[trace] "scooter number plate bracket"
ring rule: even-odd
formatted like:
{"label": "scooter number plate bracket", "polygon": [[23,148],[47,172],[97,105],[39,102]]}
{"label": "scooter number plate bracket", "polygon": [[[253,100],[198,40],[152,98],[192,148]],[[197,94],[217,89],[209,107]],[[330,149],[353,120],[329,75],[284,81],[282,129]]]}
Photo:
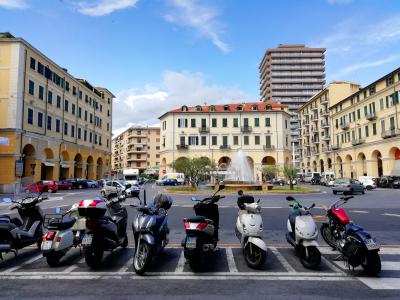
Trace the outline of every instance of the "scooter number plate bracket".
{"label": "scooter number plate bracket", "polygon": [[191,249],[197,248],[196,247],[196,241],[197,241],[196,237],[188,237],[186,243],[186,248]]}
{"label": "scooter number plate bracket", "polygon": [[374,240],[376,239],[367,239],[366,241],[365,239],[365,244],[368,250],[375,250],[380,248],[379,244]]}
{"label": "scooter number plate bracket", "polygon": [[85,234],[83,237],[82,241],[82,245],[85,246],[90,246],[92,244],[93,236],[92,234]]}
{"label": "scooter number plate bracket", "polygon": [[42,250],[50,250],[52,247],[52,241],[44,241],[41,246]]}

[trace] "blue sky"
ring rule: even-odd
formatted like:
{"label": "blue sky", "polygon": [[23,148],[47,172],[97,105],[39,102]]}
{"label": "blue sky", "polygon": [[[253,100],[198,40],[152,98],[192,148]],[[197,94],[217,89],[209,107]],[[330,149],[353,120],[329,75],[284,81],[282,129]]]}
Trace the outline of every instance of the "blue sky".
{"label": "blue sky", "polygon": [[150,125],[157,124],[157,117],[166,111],[184,104],[237,102],[242,101],[257,101],[259,97],[258,65],[267,47],[274,47],[280,43],[303,43],[309,46],[326,47],[327,80],[348,80],[358,82],[364,85],[398,67],[400,60],[400,1],[378,0],[276,0],[241,1],[231,0],[49,0],[0,0],[0,31],[8,31],[25,39],[77,77],[87,78],[93,84],[107,87],[116,94],[113,128],[116,132],[132,124]]}

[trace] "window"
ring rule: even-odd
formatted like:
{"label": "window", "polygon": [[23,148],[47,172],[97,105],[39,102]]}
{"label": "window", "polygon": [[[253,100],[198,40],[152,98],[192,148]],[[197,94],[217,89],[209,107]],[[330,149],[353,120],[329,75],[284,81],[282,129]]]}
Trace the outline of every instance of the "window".
{"label": "window", "polygon": [[222,126],[224,127],[228,127],[228,122],[227,118],[223,118],[222,121]]}
{"label": "window", "polygon": [[196,127],[196,119],[192,118],[191,121],[191,127],[194,128]]}
{"label": "window", "polygon": [[58,119],[56,119],[56,132],[60,133],[58,132],[60,132],[60,127],[61,121]]}
{"label": "window", "polygon": [[254,125],[255,127],[259,127],[259,118],[255,118],[254,121]]}
{"label": "window", "polygon": [[72,108],[71,111],[72,109],[72,114],[75,115],[75,104],[72,104]]}
{"label": "window", "polygon": [[52,120],[51,116],[47,116],[47,130],[51,130],[52,128]]}
{"label": "window", "polygon": [[385,120],[381,120],[381,132],[384,132],[385,130]]}
{"label": "window", "polygon": [[91,131],[89,135],[89,142],[92,143],[93,139],[93,135]]}
{"label": "window", "polygon": [[249,136],[245,135],[244,138],[244,145],[249,145]]}
{"label": "window", "polygon": [[271,125],[270,118],[265,118],[265,125],[266,127],[270,127]]}
{"label": "window", "polygon": [[76,95],[77,93],[76,87],[74,85],[73,87],[73,95]]}
{"label": "window", "polygon": [[377,134],[376,123],[373,123],[372,126],[372,134],[375,135]]}
{"label": "window", "polygon": [[227,147],[228,145],[228,136],[224,135],[223,137],[222,135],[223,142],[223,146]]}
{"label": "window", "polygon": [[64,107],[65,112],[68,112],[69,108],[69,101],[66,99],[65,98]]}
{"label": "window", "polygon": [[42,63],[38,62],[38,73],[42,74],[43,76],[44,74],[44,65]]}
{"label": "window", "polygon": [[67,80],[65,83],[65,87],[66,91],[69,91],[70,90],[69,86],[69,82]]}
{"label": "window", "polygon": [[198,136],[189,136],[188,139],[188,145],[198,145]]}
{"label": "window", "polygon": [[183,119],[178,119],[178,128],[184,127],[187,128],[188,126],[188,120],[186,119],[181,118]]}
{"label": "window", "polygon": [[358,129],[358,138],[361,139],[362,137],[362,131],[361,127],[359,128]]}
{"label": "window", "polygon": [[30,59],[30,68],[34,70],[35,70],[36,66],[36,61],[32,56]]}
{"label": "window", "polygon": [[64,122],[64,135],[68,135],[68,123],[66,122]]}
{"label": "window", "polygon": [[87,130],[84,130],[84,141],[88,140],[87,139]]}
{"label": "window", "polygon": [[367,124],[365,127],[365,136],[368,137],[369,135],[369,128]]}
{"label": "window", "polygon": [[88,114],[86,110],[85,111],[85,115],[84,120],[87,121]]}
{"label": "window", "polygon": [[390,130],[394,130],[395,128],[395,118],[394,117],[390,117]]}
{"label": "window", "polygon": [[180,136],[180,145],[185,145],[185,136]]}
{"label": "window", "polygon": [[39,127],[43,127],[43,114],[42,112],[38,112],[38,116],[37,125]]}
{"label": "window", "polygon": [[78,117],[81,118],[82,118],[82,108],[80,107],[78,107]]}
{"label": "window", "polygon": [[71,137],[74,137],[75,135],[75,126],[73,125],[71,125]]}
{"label": "window", "polygon": [[52,104],[52,98],[53,94],[52,91],[48,91],[48,97],[47,102],[50,104]]}
{"label": "window", "polygon": [[217,145],[217,136],[212,136],[212,144],[213,146]]}
{"label": "window", "polygon": [[29,80],[29,93],[30,95],[34,95],[34,82],[31,80]]}
{"label": "window", "polygon": [[28,109],[28,124],[34,125],[33,124],[33,109],[29,108]]}
{"label": "window", "polygon": [[89,119],[90,123],[93,123],[93,115],[94,114],[90,113],[90,118]]}
{"label": "window", "polygon": [[79,99],[82,99],[82,91],[79,91]]}
{"label": "window", "polygon": [[201,127],[204,128],[208,125],[207,124],[206,119],[202,118],[204,119],[201,119]]}
{"label": "window", "polygon": [[217,120],[218,119],[214,118],[212,120],[212,127],[217,127]]}
{"label": "window", "polygon": [[58,94],[57,97],[57,108],[61,108],[61,98]]}
{"label": "window", "polygon": [[201,136],[201,145],[203,146],[207,145],[207,142],[205,141],[207,141],[206,137],[207,138],[206,136]]}
{"label": "window", "polygon": [[233,127],[236,127],[237,129],[238,125],[238,118],[234,118],[233,121]]}
{"label": "window", "polygon": [[271,136],[267,135],[269,136],[266,136],[266,145],[265,143],[266,147],[267,148],[271,148]]}
{"label": "window", "polygon": [[285,129],[289,128],[288,127],[288,122],[289,121],[285,120]]}
{"label": "window", "polygon": [[364,106],[364,115],[365,117],[368,113],[368,107],[366,106]]}
{"label": "window", "polygon": [[393,85],[394,81],[394,79],[392,75],[391,77],[390,77],[386,79],[386,86],[388,86]]}
{"label": "window", "polygon": [[244,118],[243,122],[244,120],[244,126],[247,127],[249,126],[249,119],[248,118]]}
{"label": "window", "polygon": [[260,136],[256,135],[255,138],[255,145],[260,145]]}
{"label": "window", "polygon": [[41,100],[43,100],[44,96],[44,90],[43,86],[40,86],[39,84],[39,89],[38,98]]}
{"label": "window", "polygon": [[357,109],[357,119],[359,120],[361,117],[360,109]]}
{"label": "window", "polygon": [[235,135],[234,137],[233,135],[233,143],[234,145],[238,145],[239,143],[239,136]]}

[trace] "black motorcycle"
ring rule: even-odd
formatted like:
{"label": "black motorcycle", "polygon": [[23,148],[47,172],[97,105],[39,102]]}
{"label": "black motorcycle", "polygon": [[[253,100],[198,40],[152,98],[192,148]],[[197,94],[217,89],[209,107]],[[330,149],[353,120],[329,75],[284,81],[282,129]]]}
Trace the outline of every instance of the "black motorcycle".
{"label": "black motorcycle", "polygon": [[164,248],[169,243],[168,236],[169,233],[167,212],[172,205],[172,198],[162,194],[158,194],[154,199],[153,204],[149,205],[146,205],[146,199],[144,199],[144,205],[137,206],[138,213],[132,225],[134,239],[135,241],[135,253],[133,259],[133,267],[136,273],[142,275],[146,270],[152,261]]}
{"label": "black motorcycle", "polygon": [[210,197],[205,198],[201,200],[196,199],[196,197],[192,197],[192,201],[196,201],[198,202],[194,205],[195,217],[187,218],[184,219],[184,223],[186,234],[186,236],[182,242],[182,246],[184,249],[184,257],[189,260],[189,264],[193,271],[198,270],[204,257],[209,254],[214,252],[216,249],[218,240],[219,218],[219,212],[217,202],[221,199],[226,197],[224,196],[217,195],[218,192],[225,188],[224,183],[221,182],[217,191]]}
{"label": "black motorcycle", "polygon": [[119,247],[127,248],[128,240],[126,231],[127,227],[127,220],[128,216],[126,208],[121,206],[121,202],[125,201],[125,196],[116,194],[110,194],[107,198],[103,199],[85,200],[81,201],[79,205],[78,210],[80,216],[86,217],[86,230],[82,240],[82,246],[84,250],[85,260],[88,266],[93,267],[97,267],[101,262],[105,250],[106,251],[111,251]]}
{"label": "black motorcycle", "polygon": [[43,223],[44,219],[42,211],[38,204],[44,200],[48,199],[47,195],[42,197],[40,193],[37,195],[27,195],[20,199],[3,198],[3,202],[16,204],[10,208],[12,210],[17,209],[22,221],[18,218],[12,218],[7,215],[0,215],[0,259],[3,259],[2,254],[4,253],[13,252],[17,256],[18,250],[36,243],[38,248],[40,249],[43,233]]}

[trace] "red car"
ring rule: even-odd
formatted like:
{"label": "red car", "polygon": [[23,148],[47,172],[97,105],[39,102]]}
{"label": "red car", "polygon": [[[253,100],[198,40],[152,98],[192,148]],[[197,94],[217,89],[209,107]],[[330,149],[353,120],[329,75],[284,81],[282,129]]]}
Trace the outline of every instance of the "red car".
{"label": "red car", "polygon": [[68,181],[64,180],[65,181],[60,181],[56,182],[57,186],[58,186],[58,190],[71,190],[73,187],[72,183]]}
{"label": "red car", "polygon": [[45,180],[46,181],[39,181],[25,187],[25,192],[46,192],[53,193],[57,192],[58,188],[57,184],[53,181],[49,181]]}

